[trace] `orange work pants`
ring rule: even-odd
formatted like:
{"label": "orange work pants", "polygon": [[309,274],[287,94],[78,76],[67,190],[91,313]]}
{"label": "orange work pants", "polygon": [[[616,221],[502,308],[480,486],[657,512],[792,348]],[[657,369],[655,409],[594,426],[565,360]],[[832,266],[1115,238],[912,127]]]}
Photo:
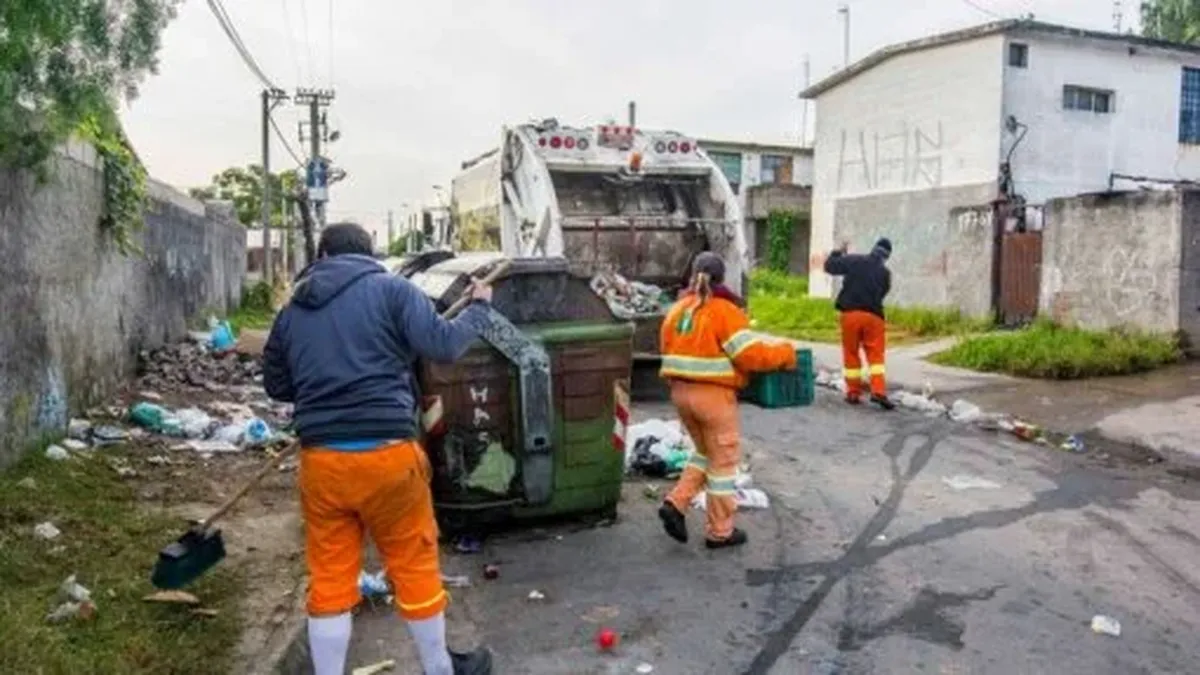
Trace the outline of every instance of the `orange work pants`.
{"label": "orange work pants", "polygon": [[359,576],[362,569],[364,533],[371,535],[384,561],[386,573],[394,589],[398,611],[405,619],[418,620],[432,617],[443,611],[448,601],[441,579],[438,552],[438,533],[430,488],[431,469],[424,451],[415,441],[400,441],[370,451],[350,452],[321,448],[305,448],[301,455],[299,480],[306,539],[306,558],[310,576],[308,611],[311,616],[329,616],[349,611],[360,602]]}
{"label": "orange work pants", "polygon": [[842,313],[840,317],[845,379],[848,397],[856,398],[861,395],[863,369],[859,349],[865,351],[872,395],[886,396],[885,364],[886,330],[884,319],[872,313],[863,311],[848,311]]}
{"label": "orange work pants", "polygon": [[671,396],[683,424],[694,442],[696,451],[690,459],[676,485],[666,499],[682,513],[686,513],[694,497],[704,488],[706,495],[706,536],[713,540],[724,539],[730,536],[734,528],[734,516],[736,512],[735,481],[740,459],[739,421],[735,389],[724,386],[675,380],[671,384]]}

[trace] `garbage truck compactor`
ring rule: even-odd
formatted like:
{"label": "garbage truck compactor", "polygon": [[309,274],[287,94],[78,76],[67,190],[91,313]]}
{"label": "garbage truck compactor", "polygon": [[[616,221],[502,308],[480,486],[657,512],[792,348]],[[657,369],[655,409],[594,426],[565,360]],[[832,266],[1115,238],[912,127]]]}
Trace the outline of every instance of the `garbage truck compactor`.
{"label": "garbage truck compactor", "polygon": [[452,242],[443,242],[461,251],[499,251],[513,258],[564,258],[572,275],[586,278],[617,318],[635,323],[633,397],[650,398],[661,392],[656,374],[659,362],[658,333],[664,311],[686,284],[691,261],[702,251],[714,251],[726,260],[730,290],[744,295],[749,264],[747,244],[739,201],[721,170],[691,138],[675,132],[642,130],[627,126],[605,125],[583,128],[566,127],[553,120],[504,128],[499,148],[465,163],[452,184]]}

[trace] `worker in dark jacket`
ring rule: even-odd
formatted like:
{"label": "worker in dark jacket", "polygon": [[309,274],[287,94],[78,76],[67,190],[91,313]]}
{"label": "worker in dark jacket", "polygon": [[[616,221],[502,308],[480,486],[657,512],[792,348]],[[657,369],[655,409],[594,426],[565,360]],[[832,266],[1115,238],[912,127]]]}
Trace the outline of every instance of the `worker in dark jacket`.
{"label": "worker in dark jacket", "polygon": [[836,300],[836,307],[840,315],[847,403],[860,403],[863,373],[860,349],[866,352],[872,401],[888,411],[896,407],[887,396],[885,374],[886,331],[884,309],[884,300],[891,289],[890,272],[885,265],[893,250],[889,238],[880,238],[868,255],[848,254],[848,244],[830,253],[823,270],[828,274],[843,277],[843,283]]}
{"label": "worker in dark jacket", "polygon": [[372,537],[395,592],[395,606],[409,626],[425,675],[490,675],[491,654],[483,649],[467,654],[451,654],[446,644],[444,610],[448,600],[439,571],[438,536],[429,483],[431,476],[430,464],[419,443],[413,372],[417,358],[448,363],[460,358],[487,326],[491,287],[476,284],[472,301],[456,320],[440,319],[430,299],[408,280],[391,274],[371,256],[372,238],[361,226],[338,223],[323,230],[317,260],[298,277],[290,303],[277,316],[264,351],[264,386],[270,398],[294,403],[294,423],[302,446],[299,479],[310,581],[308,595],[308,633],[315,675],[344,675],[352,627],[351,611],[360,601],[359,577],[363,562],[364,532]]}

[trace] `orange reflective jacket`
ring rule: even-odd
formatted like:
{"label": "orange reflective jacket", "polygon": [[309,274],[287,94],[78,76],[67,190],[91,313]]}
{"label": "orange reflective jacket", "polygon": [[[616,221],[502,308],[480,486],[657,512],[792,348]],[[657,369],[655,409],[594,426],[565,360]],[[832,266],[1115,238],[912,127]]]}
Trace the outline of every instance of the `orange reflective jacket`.
{"label": "orange reflective jacket", "polygon": [[674,304],[664,318],[660,332],[662,367],[660,373],[661,377],[720,384],[740,389],[748,384],[748,373],[795,368],[796,363],[795,346],[750,331],[748,318],[738,306],[726,299],[711,297],[702,302],[700,296],[689,294]]}

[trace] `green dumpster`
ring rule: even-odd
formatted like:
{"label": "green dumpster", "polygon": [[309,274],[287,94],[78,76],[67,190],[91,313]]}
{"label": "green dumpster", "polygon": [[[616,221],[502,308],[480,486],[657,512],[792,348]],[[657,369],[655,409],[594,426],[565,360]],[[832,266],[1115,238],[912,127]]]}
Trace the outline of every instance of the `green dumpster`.
{"label": "green dumpster", "polygon": [[[614,517],[620,496],[624,468],[623,439],[613,431],[623,427],[633,355],[633,324],[614,319],[606,304],[591,291],[586,279],[572,275],[564,258],[515,259],[507,274],[495,284],[492,329],[456,364],[421,363],[418,369],[426,447],[434,470],[433,488],[439,520],[447,531],[473,530],[500,521],[587,514]],[[467,285],[469,275],[483,273],[498,257],[472,254],[442,262],[410,277],[441,309],[451,303]]]}

